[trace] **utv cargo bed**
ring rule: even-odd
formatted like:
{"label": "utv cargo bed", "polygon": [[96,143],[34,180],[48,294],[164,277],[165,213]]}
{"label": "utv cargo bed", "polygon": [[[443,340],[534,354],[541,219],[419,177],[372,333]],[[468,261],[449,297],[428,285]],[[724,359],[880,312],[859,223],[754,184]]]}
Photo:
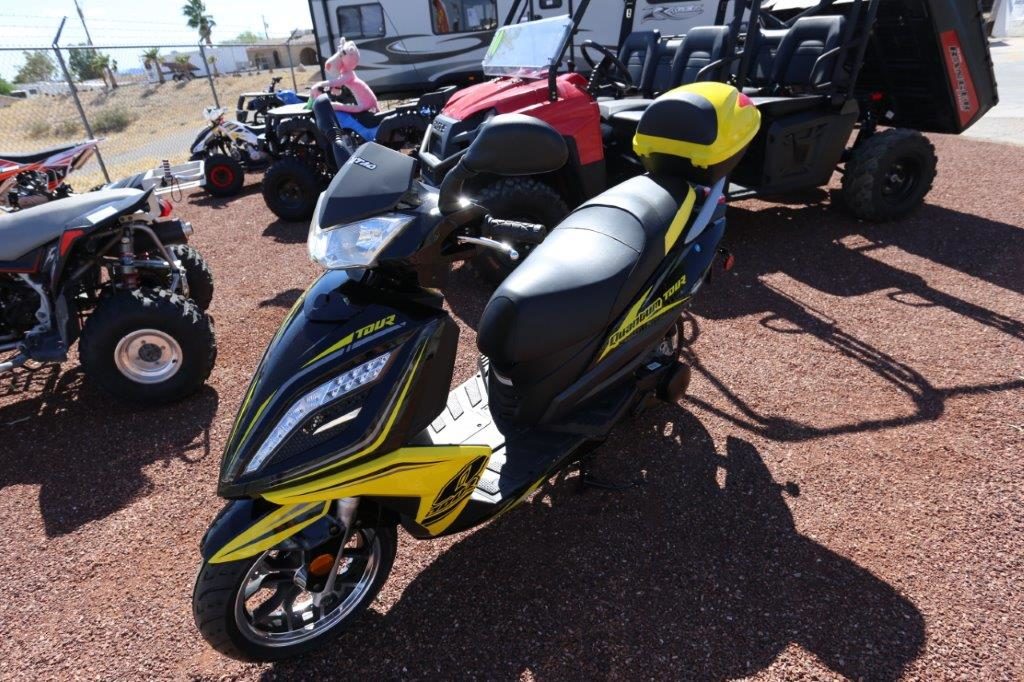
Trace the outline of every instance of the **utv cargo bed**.
{"label": "utv cargo bed", "polygon": [[[893,114],[881,123],[928,132],[957,134],[964,131],[999,101],[987,39],[984,32],[980,4],[975,0],[880,0],[877,16],[856,86],[857,95],[868,97],[879,92]],[[781,0],[768,10],[779,18],[787,18],[819,3]],[[820,13],[849,15],[856,3],[841,0]]]}

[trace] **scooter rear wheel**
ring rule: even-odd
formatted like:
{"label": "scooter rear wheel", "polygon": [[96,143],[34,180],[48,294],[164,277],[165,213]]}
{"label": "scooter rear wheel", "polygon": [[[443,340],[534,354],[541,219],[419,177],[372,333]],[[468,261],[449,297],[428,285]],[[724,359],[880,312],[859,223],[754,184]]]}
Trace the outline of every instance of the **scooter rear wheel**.
{"label": "scooter rear wheel", "polygon": [[193,613],[196,624],[204,638],[217,651],[236,660],[259,662],[277,661],[304,654],[325,644],[348,628],[374,600],[389,575],[397,550],[397,534],[394,526],[356,529],[346,546],[337,565],[336,590],[318,601],[295,580],[301,570],[309,570],[318,556],[316,548],[310,552],[271,550],[245,560],[218,564],[202,563],[193,592]]}

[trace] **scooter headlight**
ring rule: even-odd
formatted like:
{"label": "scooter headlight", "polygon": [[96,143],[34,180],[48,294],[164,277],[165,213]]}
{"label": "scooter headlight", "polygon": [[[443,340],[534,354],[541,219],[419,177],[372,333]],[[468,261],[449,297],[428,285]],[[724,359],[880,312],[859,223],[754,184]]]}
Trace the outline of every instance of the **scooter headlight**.
{"label": "scooter headlight", "polygon": [[387,213],[357,222],[329,227],[322,227],[316,222],[312,223],[307,242],[309,254],[313,261],[328,269],[368,268],[374,265],[378,256],[384,249],[407,225],[415,220],[415,216],[395,213]]}
{"label": "scooter headlight", "polygon": [[370,360],[318,386],[298,399],[281,418],[244,469],[244,475],[259,470],[281,443],[313,413],[328,404],[376,380],[387,364],[391,356],[390,351]]}

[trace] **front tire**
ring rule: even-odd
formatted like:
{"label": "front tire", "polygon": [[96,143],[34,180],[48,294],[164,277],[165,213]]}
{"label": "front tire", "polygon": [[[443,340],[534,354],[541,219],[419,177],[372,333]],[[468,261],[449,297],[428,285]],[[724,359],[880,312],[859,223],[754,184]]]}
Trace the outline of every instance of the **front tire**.
{"label": "front tire", "polygon": [[285,157],[274,163],[267,171],[263,180],[263,195],[267,205],[273,213],[283,220],[294,222],[308,221],[312,216],[322,184],[317,172],[303,161],[294,157]]}
{"label": "front tire", "polygon": [[135,404],[158,405],[180,400],[198,390],[210,375],[216,358],[216,345],[211,320],[190,300],[164,289],[143,289],[119,291],[102,300],[86,321],[79,342],[80,360],[86,376],[115,397]]}
{"label": "front tire", "polygon": [[[486,208],[494,218],[516,220],[545,225],[547,234],[568,214],[569,208],[559,193],[549,185],[535,178],[527,177],[505,177],[483,187],[476,195],[476,203]],[[520,254],[520,260],[515,262],[508,259],[505,255],[492,250],[482,250],[474,260],[475,267],[486,280],[497,287],[528,254],[534,246],[517,243],[512,244]]]}
{"label": "front tire", "polygon": [[239,161],[230,156],[222,154],[213,154],[206,157],[204,166],[207,192],[213,196],[220,197],[228,197],[236,195],[241,191],[244,183],[244,170]]}
{"label": "front tire", "polygon": [[856,218],[876,222],[883,222],[902,218],[920,205],[931,188],[936,174],[937,160],[933,146],[927,138],[916,130],[896,128],[874,134],[851,151],[842,180],[842,196],[847,207]]}
{"label": "front tire", "polygon": [[[196,580],[193,593],[193,613],[195,622],[205,640],[220,653],[240,661],[271,662],[302,655],[323,646],[346,630],[374,600],[390,573],[397,550],[397,534],[394,526],[356,529],[344,551],[338,570],[338,602],[320,609],[312,601],[312,594],[299,587],[292,578],[299,567],[309,563],[300,551],[271,550],[245,560],[215,564],[203,562]],[[317,556],[315,549],[307,554]]]}

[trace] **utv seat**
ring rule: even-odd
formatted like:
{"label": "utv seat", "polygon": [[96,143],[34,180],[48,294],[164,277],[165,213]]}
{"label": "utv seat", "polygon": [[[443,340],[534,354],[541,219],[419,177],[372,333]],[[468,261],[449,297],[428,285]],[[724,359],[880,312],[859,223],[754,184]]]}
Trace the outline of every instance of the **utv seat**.
{"label": "utv seat", "polygon": [[35,248],[57,238],[67,228],[91,225],[100,221],[99,216],[90,221],[90,213],[112,204],[118,212],[142,205],[147,193],[136,189],[116,189],[89,193],[58,200],[9,214],[0,214],[0,261],[13,261]]}
{"label": "utv seat", "polygon": [[12,153],[0,152],[0,160],[3,160],[21,164],[29,164],[44,160],[52,155],[72,149],[80,143],[70,143],[72,144],[61,145],[48,148],[32,153]]}
{"label": "utv seat", "polygon": [[830,82],[835,69],[841,46],[845,23],[844,16],[829,16],[805,17],[796,20],[780,41],[773,60],[768,85],[762,90],[763,94],[776,94],[782,92],[796,94],[812,92],[817,88]]}
{"label": "utv seat", "polygon": [[579,344],[601,341],[596,338],[633,300],[664,257],[666,233],[688,191],[689,184],[680,178],[637,176],[598,195],[571,213],[496,290],[484,310],[479,326],[478,347],[500,371],[530,363],[544,365],[553,355]]}
{"label": "utv seat", "polygon": [[627,68],[635,86],[642,96],[649,97],[655,71],[660,32],[656,30],[631,32],[627,37],[620,48],[619,59]]}
{"label": "utv seat", "polygon": [[[732,51],[731,33],[728,26],[708,26],[691,29],[675,46],[668,80],[663,89],[653,94],[658,95],[674,88],[701,80],[717,80],[727,73],[727,61]],[[628,117],[621,121],[617,119],[620,114],[638,110],[643,112],[654,99],[648,98],[628,98],[598,103],[602,118],[612,126],[613,134],[626,129],[633,117]]]}

